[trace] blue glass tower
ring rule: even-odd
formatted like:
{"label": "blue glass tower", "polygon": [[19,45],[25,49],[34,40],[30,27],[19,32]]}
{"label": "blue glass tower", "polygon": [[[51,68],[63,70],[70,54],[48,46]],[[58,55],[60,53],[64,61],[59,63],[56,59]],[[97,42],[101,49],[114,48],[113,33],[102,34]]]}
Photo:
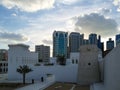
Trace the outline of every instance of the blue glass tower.
{"label": "blue glass tower", "polygon": [[61,56],[65,55],[63,56],[67,57],[67,51],[68,37],[67,39],[68,33],[67,32],[59,31],[54,31],[53,36],[53,57]]}
{"label": "blue glass tower", "polygon": [[116,47],[120,42],[120,34],[117,34],[115,40],[116,38]]}

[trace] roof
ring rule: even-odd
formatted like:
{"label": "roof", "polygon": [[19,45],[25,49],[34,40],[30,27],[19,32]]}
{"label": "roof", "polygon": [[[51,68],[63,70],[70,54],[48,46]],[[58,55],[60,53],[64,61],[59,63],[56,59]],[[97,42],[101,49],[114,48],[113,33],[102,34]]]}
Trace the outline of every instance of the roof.
{"label": "roof", "polygon": [[29,45],[21,44],[10,44],[8,45],[9,47],[14,46],[18,46],[27,47],[28,49]]}

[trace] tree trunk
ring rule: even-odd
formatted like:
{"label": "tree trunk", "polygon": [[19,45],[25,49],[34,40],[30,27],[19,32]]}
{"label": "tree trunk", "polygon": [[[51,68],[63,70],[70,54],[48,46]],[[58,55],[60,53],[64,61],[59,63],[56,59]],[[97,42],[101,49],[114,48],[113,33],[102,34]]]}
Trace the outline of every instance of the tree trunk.
{"label": "tree trunk", "polygon": [[25,73],[23,73],[23,84],[25,84]]}

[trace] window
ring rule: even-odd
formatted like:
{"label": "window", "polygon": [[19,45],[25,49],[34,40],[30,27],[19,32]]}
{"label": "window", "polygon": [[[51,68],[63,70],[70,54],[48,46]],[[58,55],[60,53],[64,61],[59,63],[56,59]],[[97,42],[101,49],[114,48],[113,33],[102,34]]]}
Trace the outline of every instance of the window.
{"label": "window", "polygon": [[74,59],[72,59],[72,64],[74,64]]}
{"label": "window", "polygon": [[78,60],[76,58],[76,64],[78,64]]}
{"label": "window", "polygon": [[2,69],[0,67],[0,72],[2,72]]}
{"label": "window", "polygon": [[58,33],[56,33],[56,38],[58,35]]}
{"label": "window", "polygon": [[88,65],[90,66],[91,64],[89,61]]}

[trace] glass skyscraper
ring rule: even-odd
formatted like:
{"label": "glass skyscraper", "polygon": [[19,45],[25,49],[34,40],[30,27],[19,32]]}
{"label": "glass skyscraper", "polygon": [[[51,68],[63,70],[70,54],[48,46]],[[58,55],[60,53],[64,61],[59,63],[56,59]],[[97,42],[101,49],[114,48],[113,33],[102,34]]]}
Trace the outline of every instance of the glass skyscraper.
{"label": "glass skyscraper", "polygon": [[61,56],[65,55],[63,56],[67,57],[67,49],[68,40],[67,36],[68,38],[68,33],[67,32],[59,31],[54,31],[53,36],[53,57]]}
{"label": "glass skyscraper", "polygon": [[71,32],[73,33],[70,33],[69,38],[69,46],[70,52],[78,52],[79,51],[80,43],[80,33],[75,32]]}
{"label": "glass skyscraper", "polygon": [[115,40],[116,38],[116,47],[120,42],[120,34],[117,34]]}
{"label": "glass skyscraper", "polygon": [[97,34],[91,33],[89,36],[89,40],[90,44],[93,44],[97,45]]}

